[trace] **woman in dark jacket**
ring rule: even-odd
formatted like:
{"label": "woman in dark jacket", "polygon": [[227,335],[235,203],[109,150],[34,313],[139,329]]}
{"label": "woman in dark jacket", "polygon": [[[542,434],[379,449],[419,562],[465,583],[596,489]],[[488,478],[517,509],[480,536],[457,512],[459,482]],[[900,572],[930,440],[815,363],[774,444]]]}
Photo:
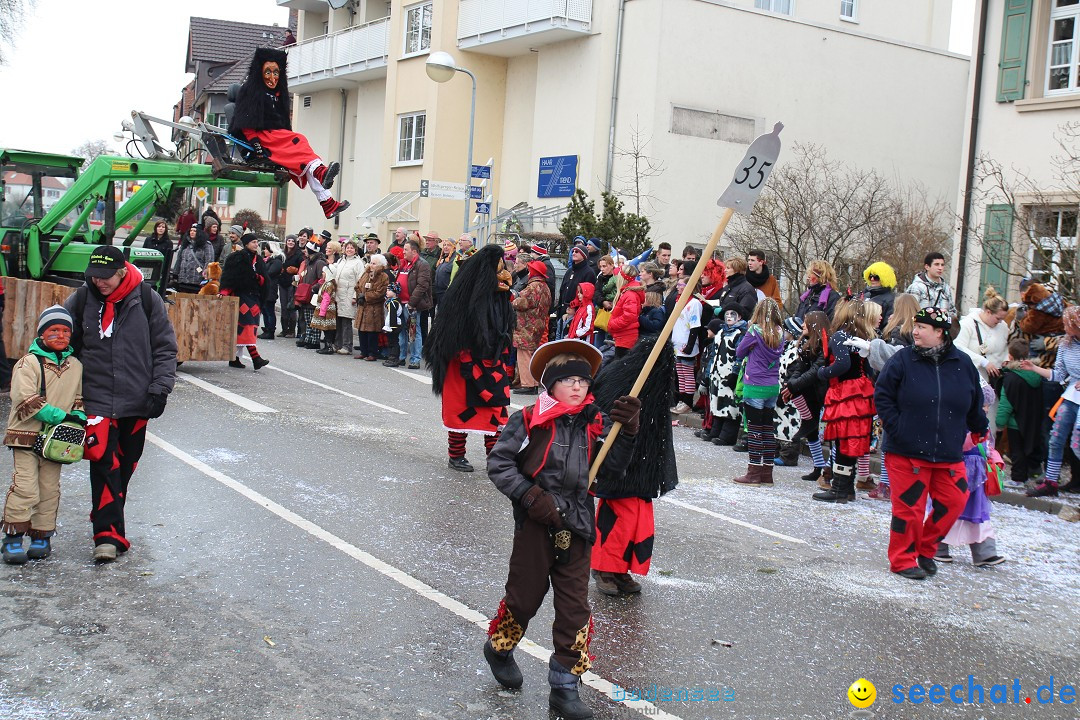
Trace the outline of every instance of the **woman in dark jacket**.
{"label": "woman in dark jacket", "polygon": [[264,286],[268,284],[266,267],[258,253],[258,238],[252,233],[246,233],[241,237],[242,249],[229,255],[223,266],[219,292],[223,295],[235,296],[239,298],[239,311],[237,325],[237,354],[233,361],[229,361],[230,367],[239,368],[247,367],[240,360],[239,354],[240,348],[246,348],[253,362],[253,367],[256,371],[270,362],[261,357],[256,347],[256,331],[258,326]]}
{"label": "woman in dark jacket", "polygon": [[741,257],[731,257],[724,261],[727,277],[727,281],[719,297],[721,307],[732,301],[737,302],[745,311],[744,317],[751,317],[758,302],[757,290],[748,282],[745,276],[747,268],[745,260]]}
{"label": "woman in dark jacket", "polygon": [[284,257],[282,264],[282,271],[277,283],[280,308],[282,331],[279,337],[295,337],[297,318],[297,313],[294,303],[295,287],[294,283],[303,259],[302,251],[298,244],[296,236],[288,235],[285,240]]}
{"label": "woman in dark jacket", "polygon": [[805,277],[807,288],[800,297],[800,302],[794,316],[801,318],[805,318],[806,313],[815,310],[823,311],[831,319],[840,296],[836,288],[837,283],[835,269],[825,260],[812,260],[808,266]]}
{"label": "woman in dark jacket", "polygon": [[183,240],[179,254],[176,285],[178,292],[197,293],[203,280],[206,276],[206,266],[214,260],[213,250],[208,237],[204,231],[196,225],[189,229],[189,236]]}
{"label": "woman in dark jacket", "polygon": [[[300,276],[299,283],[307,283],[312,285],[312,296],[316,298],[323,281],[323,271],[327,264],[326,257],[320,252],[318,243],[309,240],[306,244],[304,250],[305,259]],[[303,337],[297,339],[297,346],[318,350],[320,346],[320,330],[311,327],[310,322],[314,314],[314,308],[309,300],[297,306],[301,316],[301,322],[303,329]]]}
{"label": "woman in dark jacket", "polygon": [[[450,284],[454,265],[455,253],[455,243],[449,238],[442,241],[441,253],[436,262],[432,282],[432,288],[435,312],[437,312],[438,305]],[[527,280],[527,270],[525,274]]]}
{"label": "woman in dark jacket", "polygon": [[277,319],[275,311],[275,304],[278,296],[279,280],[283,273],[283,256],[273,253],[268,242],[263,242],[259,245],[266,272],[266,281],[263,286],[262,306],[264,331],[258,338],[273,340],[276,333]]}
{"label": "woman in dark jacket", "polygon": [[144,248],[156,250],[164,255],[163,276],[159,287],[163,297],[166,288],[170,283],[170,274],[174,250],[172,241],[168,233],[167,223],[163,220],[155,222],[153,233],[144,240]]}
{"label": "woman in dark jacket", "polygon": [[[801,478],[807,481],[818,481],[827,470],[828,466],[823,454],[820,439],[820,423],[828,382],[819,377],[818,371],[826,365],[825,350],[828,343],[829,323],[827,316],[821,311],[811,311],[803,320],[797,360],[789,367],[787,377],[782,381],[781,394],[783,401],[797,407],[804,404],[811,417],[801,419],[799,432],[794,440],[806,438],[815,469]],[[828,476],[821,488],[828,487]]]}
{"label": "woman in dark jacket", "polygon": [[570,304],[576,299],[578,285],[583,282],[596,283],[596,274],[589,262],[586,251],[580,246],[575,246],[570,253],[570,265],[563,278],[557,304],[552,309],[557,313],[559,324],[559,337],[564,336],[574,312],[570,311]]}
{"label": "woman in dark jacket", "polygon": [[[888,552],[891,570],[905,578],[921,580],[938,572],[934,559],[940,539],[946,535],[966,504],[968,493],[962,450],[966,434],[970,431],[973,445],[984,441],[990,424],[984,412],[978,372],[970,359],[953,345],[951,316],[941,308],[924,308],[916,316],[913,331],[914,345],[900,350],[885,365],[876,383],[875,401],[885,432],[884,462],[889,471],[892,488],[892,518]],[[928,494],[933,502],[933,512],[927,517],[925,507]]]}

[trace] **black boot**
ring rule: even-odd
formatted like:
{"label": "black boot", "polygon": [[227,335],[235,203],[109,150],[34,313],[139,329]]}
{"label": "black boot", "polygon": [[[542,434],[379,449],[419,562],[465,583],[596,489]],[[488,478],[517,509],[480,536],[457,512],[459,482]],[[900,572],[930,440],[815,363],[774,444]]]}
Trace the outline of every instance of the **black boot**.
{"label": "black boot", "polygon": [[747,443],[747,435],[744,429],[740,426],[738,430],[737,439],[732,449],[737,452],[748,452]]}
{"label": "black boot", "polygon": [[801,479],[805,481],[817,481],[820,476],[822,472],[822,468],[818,467],[814,467],[812,471],[809,473],[801,476]]}
{"label": "black boot", "polygon": [[515,689],[521,688],[523,684],[523,676],[513,656],[513,649],[504,654],[496,651],[492,648],[490,641],[485,641],[483,653],[496,680],[506,688]]}
{"label": "black boot", "polygon": [[812,496],[814,500],[839,504],[847,504],[854,494],[854,483],[855,467],[850,465],[841,465],[834,463],[832,470],[832,484],[830,488],[816,493]]}
{"label": "black boot", "polygon": [[739,428],[738,421],[733,419],[714,420],[714,429],[716,429],[716,434],[712,440],[713,444],[721,446],[732,446],[736,441],[738,436]]}
{"label": "black boot", "polygon": [[580,677],[568,671],[552,657],[549,661],[549,683],[551,687],[549,698],[550,709],[564,718],[571,720],[586,720],[593,717],[593,712],[579,697],[578,689],[580,684]]}

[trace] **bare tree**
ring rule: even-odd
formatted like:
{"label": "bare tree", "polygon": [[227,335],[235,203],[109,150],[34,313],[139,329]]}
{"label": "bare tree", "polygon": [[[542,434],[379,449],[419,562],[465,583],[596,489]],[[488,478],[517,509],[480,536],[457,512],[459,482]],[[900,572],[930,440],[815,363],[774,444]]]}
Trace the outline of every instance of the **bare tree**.
{"label": "bare tree", "polygon": [[1076,279],[1080,270],[1080,258],[1077,253],[1078,209],[1080,202],[1080,121],[1071,121],[1059,126],[1055,136],[1060,152],[1049,159],[1053,177],[1037,181],[1025,171],[1014,167],[1006,168],[992,156],[984,154],[976,162],[974,188],[970,200],[975,206],[987,209],[986,222],[969,231],[969,244],[982,246],[982,265],[997,270],[997,276],[1005,278],[1030,276],[1058,291],[1071,303],[1080,299],[1080,285]]}
{"label": "bare tree", "polygon": [[0,65],[6,64],[9,56],[9,51],[14,49],[20,31],[29,9],[35,4],[35,0],[0,0]]}
{"label": "bare tree", "polygon": [[749,217],[737,215],[726,233],[735,248],[742,253],[754,247],[765,250],[774,271],[781,270],[787,283],[786,296],[793,299],[802,281],[802,273],[811,260],[824,259],[835,267],[841,287],[860,288],[863,283],[861,272],[874,260],[885,260],[897,270],[898,281],[903,284],[921,270],[926,248],[940,250],[948,245],[947,213],[944,204],[929,202],[925,190],[917,186],[899,187],[875,171],[856,168],[830,159],[823,148],[810,144],[794,144],[793,159],[776,167]]}
{"label": "bare tree", "polygon": [[663,161],[652,157],[646,153],[652,139],[651,135],[647,137],[640,131],[636,120],[631,126],[629,147],[623,148],[615,147],[614,156],[627,160],[626,170],[615,178],[622,184],[622,190],[615,193],[617,197],[624,198],[633,203],[634,214],[643,216],[643,202],[649,211],[654,211],[660,200],[653,194],[644,190],[643,186],[650,178],[660,176],[666,168]]}
{"label": "bare tree", "polygon": [[106,141],[102,140],[88,140],[77,147],[71,150],[72,154],[86,159],[88,163],[91,162],[99,156],[103,155],[110,154],[111,150]]}

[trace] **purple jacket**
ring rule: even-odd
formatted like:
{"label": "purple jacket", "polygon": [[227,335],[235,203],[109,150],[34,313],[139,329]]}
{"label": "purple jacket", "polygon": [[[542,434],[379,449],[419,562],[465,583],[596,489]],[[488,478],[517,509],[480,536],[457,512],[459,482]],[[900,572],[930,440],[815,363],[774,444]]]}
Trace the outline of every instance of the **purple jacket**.
{"label": "purple jacket", "polygon": [[760,329],[756,326],[751,326],[738,345],[736,352],[737,359],[747,358],[743,379],[744,385],[771,386],[779,384],[779,362],[783,349],[783,342],[775,349],[769,347],[763,340]]}

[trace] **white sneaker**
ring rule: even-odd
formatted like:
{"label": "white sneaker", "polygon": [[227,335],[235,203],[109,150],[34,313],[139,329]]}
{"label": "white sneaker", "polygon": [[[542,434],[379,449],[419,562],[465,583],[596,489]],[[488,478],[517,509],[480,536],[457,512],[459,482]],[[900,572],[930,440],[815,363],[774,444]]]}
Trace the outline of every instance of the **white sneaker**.
{"label": "white sneaker", "polygon": [[348,350],[344,348],[340,348],[335,352],[340,355],[348,355],[352,353]]}
{"label": "white sneaker", "polygon": [[691,412],[691,408],[686,402],[680,401],[675,407],[671,409],[671,413],[679,415],[684,414]]}

